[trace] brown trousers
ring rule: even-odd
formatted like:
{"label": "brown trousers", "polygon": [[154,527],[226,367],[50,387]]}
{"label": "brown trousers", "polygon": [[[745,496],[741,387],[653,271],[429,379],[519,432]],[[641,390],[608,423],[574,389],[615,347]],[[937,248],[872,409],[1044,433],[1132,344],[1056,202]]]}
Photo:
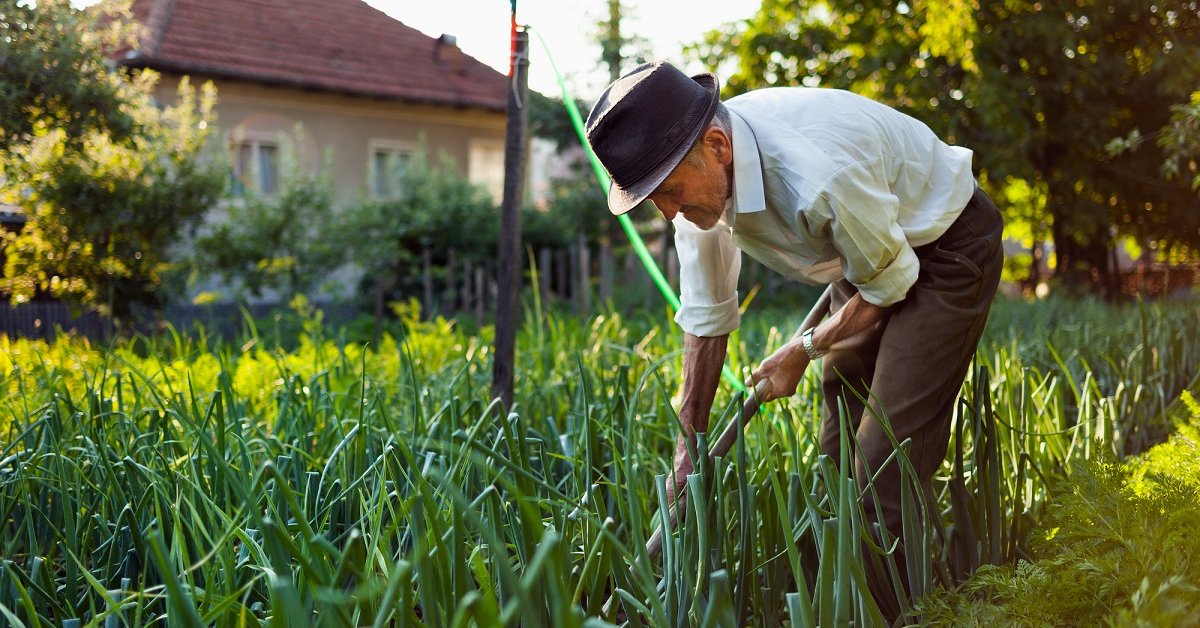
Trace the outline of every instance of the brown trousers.
{"label": "brown trousers", "polygon": [[[894,449],[876,416],[886,416],[898,443],[911,438],[909,458],[922,484],[927,486],[946,455],[953,408],[980,338],[1000,278],[1003,256],[1001,238],[1003,224],[998,208],[978,187],[961,215],[937,241],[915,249],[920,263],[919,277],[902,302],[895,305],[889,318],[870,330],[839,344],[823,359],[824,414],[819,436],[822,452],[840,461],[840,402],[845,406],[846,416],[855,431],[858,447],[854,453],[855,471],[861,485],[865,485],[867,468],[876,476],[875,485],[887,530],[899,537],[901,533],[901,474],[895,462],[880,470]],[[834,312],[856,293],[854,287],[843,279],[834,284],[831,307]],[[868,497],[865,504],[869,520],[876,521],[875,506]],[[870,407],[865,406],[860,397],[867,399]]]}

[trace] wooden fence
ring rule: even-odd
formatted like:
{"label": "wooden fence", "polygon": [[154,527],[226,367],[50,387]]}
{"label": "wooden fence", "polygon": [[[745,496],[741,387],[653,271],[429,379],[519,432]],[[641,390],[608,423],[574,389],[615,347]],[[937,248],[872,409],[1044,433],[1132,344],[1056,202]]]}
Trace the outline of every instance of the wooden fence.
{"label": "wooden fence", "polygon": [[[635,253],[629,249],[616,253],[604,247],[590,247],[580,240],[569,247],[560,249],[542,248],[525,261],[523,285],[527,288],[536,287],[543,304],[564,305],[577,315],[590,315],[611,304],[625,313],[636,309],[661,307],[665,301]],[[478,262],[455,260],[451,253],[451,263],[436,273],[426,255],[422,275],[422,312],[451,316],[472,315],[477,321],[490,317],[496,294],[496,264],[489,260]],[[765,296],[773,298],[789,281],[747,257],[743,257],[740,282],[745,292],[757,283]],[[675,295],[679,289],[679,262],[675,248],[668,246],[664,254],[661,247],[651,253]]]}
{"label": "wooden fence", "polygon": [[[110,337],[113,331],[111,321],[95,312],[74,310],[62,301],[47,300],[29,302],[14,306],[0,300],[0,335],[53,340],[59,330],[98,340]],[[232,337],[241,331],[247,316],[260,321],[285,308],[286,304],[272,303],[240,304],[236,303],[215,303],[204,305],[173,305],[158,311],[143,311],[135,313],[133,327],[139,331],[152,332],[169,324],[182,331],[198,323],[216,334]],[[360,313],[358,308],[351,304],[333,303],[315,303],[323,312],[325,320],[335,324],[348,322]]]}
{"label": "wooden fence", "polygon": [[[614,255],[610,249],[589,247],[582,241],[561,249],[542,248],[525,260],[522,284],[525,289],[535,288],[544,304],[565,305],[574,313],[584,315],[595,312],[607,301],[626,308],[662,303],[662,299],[634,253],[629,251]],[[423,313],[451,316],[472,316],[479,320],[487,319],[494,308],[497,291],[497,265],[494,260],[459,260],[451,251],[448,264],[435,269],[428,255],[424,256],[419,283]],[[664,274],[674,289],[678,289],[678,260],[673,247],[666,254]],[[661,254],[657,262],[662,265]]]}
{"label": "wooden fence", "polygon": [[[663,307],[664,300],[634,253],[626,249],[616,254],[604,247],[590,247],[583,240],[561,249],[542,248],[525,260],[524,289],[536,288],[544,305],[566,307],[576,315],[591,315],[611,304],[624,313]],[[472,317],[476,322],[492,319],[497,292],[496,261],[463,259],[450,252],[447,265],[435,268],[427,251],[413,280],[424,316]],[[64,303],[56,301],[35,301],[13,307],[0,299],[0,334],[19,337],[53,339],[58,328],[99,340],[111,335],[110,321],[93,312],[74,312]],[[261,321],[287,306],[280,302],[248,304],[220,303],[205,305],[173,305],[162,310],[136,313],[134,327],[145,332],[157,329],[168,323],[181,330],[198,323],[223,336],[233,336],[240,332],[247,315]],[[745,257],[743,261],[742,283],[745,290],[761,281],[764,296],[773,297],[786,281]],[[350,303],[316,302],[330,324],[346,323],[371,311]],[[652,254],[672,288],[678,294],[679,264],[674,247],[659,248]],[[375,313],[384,313],[385,303],[376,303]]]}

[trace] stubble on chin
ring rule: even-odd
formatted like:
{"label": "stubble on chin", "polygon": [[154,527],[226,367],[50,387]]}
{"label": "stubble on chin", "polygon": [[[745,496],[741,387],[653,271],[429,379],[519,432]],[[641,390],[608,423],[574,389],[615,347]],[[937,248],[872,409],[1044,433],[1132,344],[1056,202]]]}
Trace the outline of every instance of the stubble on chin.
{"label": "stubble on chin", "polygon": [[697,208],[691,212],[686,212],[684,218],[703,231],[707,231],[713,229],[720,221],[722,214],[720,211],[710,211]]}

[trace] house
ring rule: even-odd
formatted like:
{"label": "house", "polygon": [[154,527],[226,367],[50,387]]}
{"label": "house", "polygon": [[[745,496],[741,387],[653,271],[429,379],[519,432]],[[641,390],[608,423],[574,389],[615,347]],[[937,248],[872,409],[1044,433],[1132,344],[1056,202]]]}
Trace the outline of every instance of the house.
{"label": "house", "polygon": [[[6,232],[19,233],[26,223],[26,217],[18,206],[0,203],[0,235]],[[2,276],[5,264],[5,251],[3,246],[0,246],[0,276]],[[0,300],[4,297],[4,293],[0,293]],[[4,241],[0,238],[0,245]]]}
{"label": "house", "polygon": [[278,188],[285,155],[293,154],[298,163],[313,170],[329,155],[335,203],[344,204],[366,196],[385,197],[396,193],[399,169],[421,144],[451,156],[471,181],[488,187],[498,200],[502,188],[507,77],[462,52],[451,35],[431,38],[359,0],[134,0],[132,14],[145,26],[136,46],[119,60],[129,68],[153,68],[162,74],[157,96],[161,102],[174,102],[180,77],[189,75],[194,86],[211,79],[218,89],[217,119],[219,139],[228,152],[238,187],[244,186],[269,195]]}

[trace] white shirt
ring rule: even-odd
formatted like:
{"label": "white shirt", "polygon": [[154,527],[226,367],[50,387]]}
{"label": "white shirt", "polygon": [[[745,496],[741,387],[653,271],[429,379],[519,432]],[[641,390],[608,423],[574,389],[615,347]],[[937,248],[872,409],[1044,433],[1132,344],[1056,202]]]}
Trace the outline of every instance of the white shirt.
{"label": "white shirt", "polygon": [[886,307],[903,299],[916,280],[919,267],[913,248],[935,241],[957,218],[974,191],[970,149],[946,145],[920,121],[868,99],[842,90],[808,88],[769,88],[750,92],[725,102],[732,114],[733,186],[723,219],[709,231],[703,231],[678,214],[673,222],[680,265],[681,307],[674,318],[684,331],[701,337],[728,334],[739,325],[737,284],[741,251],[788,278],[805,283],[829,283],[844,277],[871,303]]}

